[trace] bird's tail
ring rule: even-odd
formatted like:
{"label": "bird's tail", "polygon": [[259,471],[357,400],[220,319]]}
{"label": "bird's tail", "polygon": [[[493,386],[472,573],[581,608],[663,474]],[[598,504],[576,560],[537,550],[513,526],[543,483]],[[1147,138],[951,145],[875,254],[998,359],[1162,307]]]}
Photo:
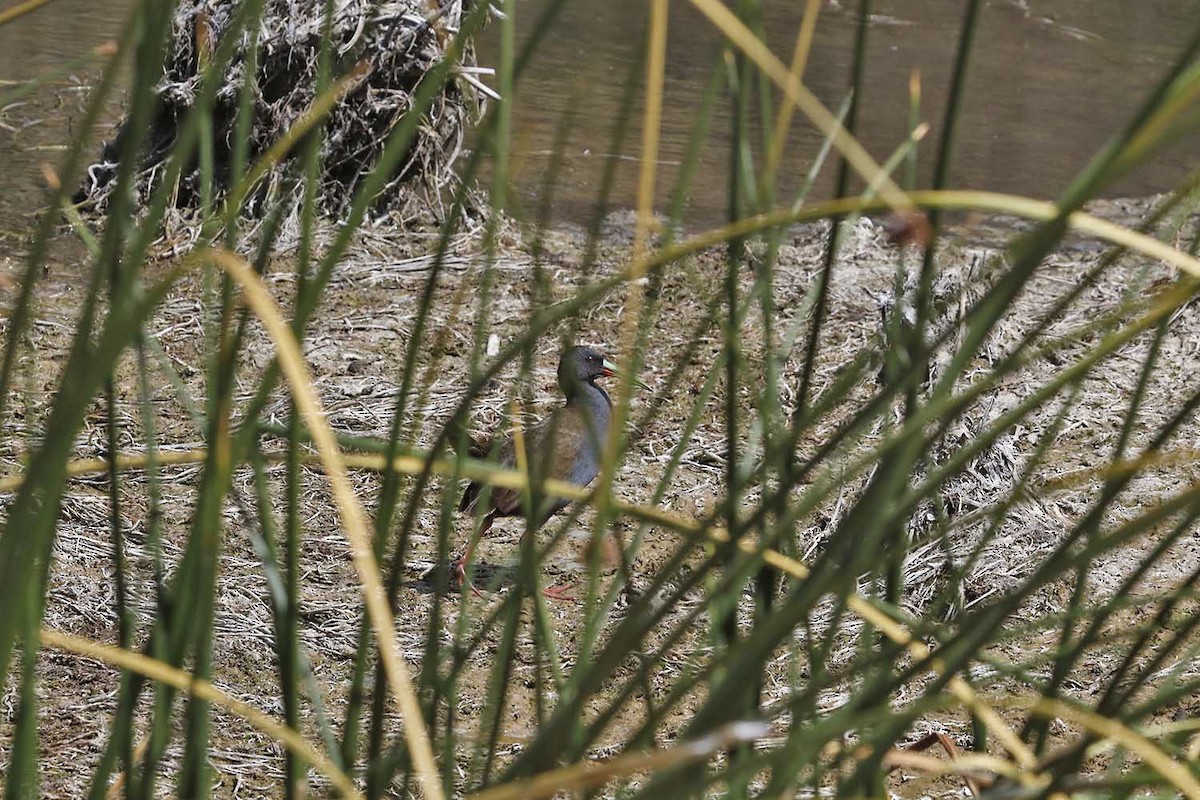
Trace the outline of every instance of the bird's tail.
{"label": "bird's tail", "polygon": [[473,512],[483,484],[472,481],[466,488],[463,493],[458,509],[460,513],[471,513]]}
{"label": "bird's tail", "polygon": [[456,419],[451,419],[447,424],[447,441],[452,448],[457,448],[459,441],[465,437],[468,455],[473,458],[482,459],[486,457],[490,448],[491,440],[481,440],[472,435],[466,427],[465,423]]}
{"label": "bird's tail", "polygon": [[[465,436],[466,442],[466,455],[475,459],[486,459],[492,446],[490,440],[481,440],[474,437],[465,428],[464,423],[451,420],[448,439],[452,447],[457,447],[458,442]],[[466,513],[473,512],[483,487],[481,483],[473,481],[468,484],[462,495],[458,509],[460,513]]]}

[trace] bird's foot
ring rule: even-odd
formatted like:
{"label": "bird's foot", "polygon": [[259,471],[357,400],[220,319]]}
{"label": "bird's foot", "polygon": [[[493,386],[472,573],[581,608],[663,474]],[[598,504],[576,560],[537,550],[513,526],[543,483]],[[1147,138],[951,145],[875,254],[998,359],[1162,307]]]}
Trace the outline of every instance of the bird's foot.
{"label": "bird's foot", "polygon": [[564,584],[556,584],[542,590],[543,596],[551,600],[569,602],[576,600],[575,596],[571,591],[571,586]]}
{"label": "bird's foot", "polygon": [[465,558],[460,558],[451,562],[451,571],[457,583],[457,587],[461,592],[464,588],[469,587],[473,594],[481,599],[484,595],[474,584],[467,575],[467,568],[468,564]]}

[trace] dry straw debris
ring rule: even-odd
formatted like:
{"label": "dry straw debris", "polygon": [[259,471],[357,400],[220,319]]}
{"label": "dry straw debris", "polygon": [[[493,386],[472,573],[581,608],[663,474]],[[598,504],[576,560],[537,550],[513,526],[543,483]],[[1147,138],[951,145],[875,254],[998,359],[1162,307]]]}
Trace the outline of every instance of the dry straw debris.
{"label": "dry straw debris", "polygon": [[[987,447],[940,493],[940,504],[913,516],[903,604],[913,615],[939,621],[950,614],[937,601],[955,593],[967,609],[1011,591],[1059,542],[1099,489],[1094,477],[1065,491],[1039,491],[1018,503],[990,540],[983,541],[992,510],[1009,495],[1062,406],[1049,403]],[[398,375],[421,294],[435,260],[416,236],[395,237],[386,225],[366,225],[327,286],[327,312],[315,316],[303,346],[332,427],[355,436],[386,437],[401,384]],[[635,436],[615,488],[621,499],[649,505],[675,446],[685,450],[659,505],[683,516],[709,513],[724,491],[723,387],[710,398],[695,430],[683,437],[689,413],[722,346],[719,336],[704,336],[683,380]],[[220,553],[213,673],[220,688],[269,712],[278,698],[267,583],[254,538],[253,485],[249,469],[234,474],[235,495],[223,510],[227,536]],[[316,468],[304,472],[300,634],[313,680],[329,709],[341,708],[350,685],[361,599],[324,479]],[[47,626],[111,642],[115,637],[108,496],[102,479],[74,482],[62,510],[47,601]],[[460,399],[473,343],[467,320],[482,312],[478,291],[490,259],[474,235],[455,238],[433,297],[413,409],[413,444],[425,447]],[[551,301],[567,300],[582,284],[614,273],[628,263],[631,237],[617,219],[596,247],[597,264],[584,270],[585,236],[568,231],[547,232],[536,251],[512,228],[501,229],[487,309],[490,330],[504,343],[521,334],[540,295],[531,275],[535,263],[552,274]],[[49,649],[39,657],[44,703],[47,798],[85,794],[87,773],[72,766],[96,762],[116,696],[116,672]],[[822,393],[856,352],[880,346],[885,314],[906,308],[892,293],[895,253],[881,227],[864,219],[849,231],[830,294],[829,319],[813,391]],[[197,466],[172,466],[160,472],[162,539],[149,539],[148,474],[129,470],[121,476],[132,606],[141,625],[151,623],[158,569],[169,578],[186,544],[199,479]],[[1114,354],[1116,368],[1099,370],[1084,381],[1034,480],[1035,488],[1094,463],[1094,453],[1110,452],[1148,344],[1144,336]],[[674,364],[688,357],[689,331],[703,319],[724,267],[724,253],[718,247],[670,267],[654,300],[644,380],[660,389]],[[985,344],[965,381],[987,371],[1103,256],[1098,251],[1072,244],[1051,256]],[[397,605],[399,648],[414,669],[421,667],[435,587],[417,577],[435,563],[441,494],[458,488],[439,482],[419,503]],[[919,481],[1095,342],[1073,337],[1051,357],[1033,360],[978,400],[929,452]],[[1200,306],[1190,304],[1171,320],[1132,441],[1139,448],[1198,383],[1191,366],[1200,347]],[[284,776],[283,756],[249,727],[218,714],[212,731],[219,796],[272,797]],[[31,332],[28,358],[38,365],[23,423],[35,429],[44,416],[77,310],[68,272],[60,270],[45,278],[45,303]],[[975,228],[945,242],[935,294],[936,326],[952,326],[1003,266],[998,249]],[[198,276],[168,298],[147,329],[191,396],[204,397],[204,333]],[[663,623],[645,635],[648,653],[666,645],[670,628],[689,625],[681,639],[667,648],[646,681],[651,701],[664,702],[680,677],[704,665],[710,656],[705,618],[686,622],[707,597],[696,590],[668,609]],[[803,300],[823,262],[827,224],[792,229],[780,249],[774,292],[778,329],[804,322]],[[1081,331],[1127,295],[1171,273],[1161,264],[1130,255],[1099,277],[1038,341]],[[544,411],[559,402],[554,376],[561,336],[602,345],[620,325],[620,299],[607,297],[538,342],[529,408]],[[538,650],[531,637],[522,634],[514,660],[504,735],[517,743],[536,734]],[[1181,582],[1200,562],[1200,540],[1184,538],[1143,576],[1124,622],[1137,624],[1154,611],[1153,596]],[[468,736],[483,725],[497,638],[493,631],[464,664],[455,721]],[[1143,562],[1159,535],[1155,532],[1098,560],[1087,581],[1089,599],[1103,601]],[[200,431],[165,380],[155,397],[158,446],[165,453],[198,448]],[[851,481],[826,507],[797,523],[795,549],[809,559],[828,543],[862,486]],[[680,543],[675,535],[654,527],[631,553],[629,599],[669,564]],[[786,706],[799,687],[792,654],[782,646],[771,658],[763,705],[785,731]],[[590,517],[584,516],[541,567],[546,582],[579,582]],[[511,572],[524,526],[506,520],[479,549],[501,587]],[[1170,491],[1180,472],[1148,469],[1114,508],[1114,515],[1135,515]],[[1106,649],[1087,654],[1071,677],[1070,697],[1090,703],[1116,668]],[[480,397],[470,429],[495,430],[501,423],[518,373],[515,365]],[[573,658],[588,620],[586,606],[554,607],[550,627],[565,659]],[[1059,612],[1073,586],[1064,578],[1029,599],[1016,620],[1026,623]],[[924,717],[909,738],[944,732],[960,747],[973,743],[967,717],[951,713]],[[875,390],[869,378],[815,428],[805,448],[823,440]],[[282,306],[295,299],[295,264],[285,254],[268,265],[264,278]],[[642,705],[625,707],[592,755],[607,756],[642,719]],[[855,659],[862,623],[842,618],[829,666],[842,667]],[[88,417],[75,452],[82,458],[105,454],[105,418],[99,409]],[[748,369],[759,369],[766,353],[758,312],[747,314],[743,339]],[[1044,641],[1017,634],[992,652],[1007,663],[1026,664]],[[246,374],[263,369],[273,350],[262,329],[252,326],[246,338]],[[702,696],[682,700],[658,729],[664,742],[680,737]],[[1018,695],[1029,688],[980,664],[972,679],[997,695]],[[797,641],[829,632],[838,606],[829,601],[794,635]],[[819,713],[833,713],[853,696],[849,681],[817,694]],[[135,409],[137,377],[128,361],[119,376],[120,408]],[[479,631],[481,610],[502,602],[502,590],[465,606],[464,628]],[[290,405],[281,391],[259,417],[265,424],[284,424]],[[369,502],[379,494],[379,476],[358,471],[353,489]],[[271,495],[283,504],[286,468],[274,463],[266,468]],[[783,385],[795,386],[801,365],[799,348],[788,349],[783,367]],[[138,413],[120,419],[129,451],[143,440]],[[859,456],[886,434],[886,419],[845,457]],[[458,630],[460,610],[452,603],[435,636]],[[1145,209],[1110,206],[1105,216],[1135,222]],[[1190,418],[1179,431],[1180,443],[1200,441],[1200,422]],[[317,711],[304,710],[301,730],[316,741]],[[655,397],[635,395],[634,419],[641,420]],[[247,379],[235,396],[236,409],[248,403],[255,383]],[[899,706],[920,694],[922,678],[892,700]],[[6,452],[4,475],[20,471],[20,453]],[[623,601],[603,623],[609,631],[628,611]],[[182,749],[171,748],[162,769],[177,770]],[[18,686],[9,685],[0,705],[15,708]],[[458,518],[454,545],[469,536],[469,522]],[[637,526],[622,520],[617,533],[630,543]],[[696,566],[689,561],[669,581],[675,586]],[[280,243],[285,253],[297,246],[290,228]],[[624,681],[639,664],[632,661],[613,676]],[[1178,663],[1182,678],[1195,672],[1193,662]],[[16,428],[11,443],[27,440],[27,430]]]}
{"label": "dry straw debris", "polygon": [[[326,2],[322,0],[266,0],[260,27],[240,33],[235,26],[239,5],[231,0],[185,0],[179,5],[143,158],[136,183],[137,199],[143,202],[164,177],[166,159],[200,92],[206,68],[225,35],[240,36],[230,63],[221,76],[212,109],[215,192],[226,192],[240,176],[233,175],[237,113],[248,70],[254,69],[248,155],[252,161],[284,136],[310,107],[316,97]],[[332,76],[356,76],[325,122],[320,157],[318,205],[327,216],[339,216],[374,167],[388,137],[411,108],[414,94],[425,75],[446,57],[450,38],[455,34],[471,0],[446,0],[441,4],[419,0],[335,0],[330,24]],[[481,111],[472,50],[468,45],[455,68],[456,77],[447,82],[418,127],[418,133],[373,205],[375,213],[397,212],[403,220],[441,210],[444,190],[455,181],[453,166],[463,147],[466,127]],[[87,171],[75,201],[102,212],[114,188],[121,148],[129,132],[126,119]],[[284,158],[246,201],[245,212],[256,217],[286,189],[296,158]],[[198,208],[202,198],[202,172],[198,161],[188,165],[171,192],[174,207]]]}

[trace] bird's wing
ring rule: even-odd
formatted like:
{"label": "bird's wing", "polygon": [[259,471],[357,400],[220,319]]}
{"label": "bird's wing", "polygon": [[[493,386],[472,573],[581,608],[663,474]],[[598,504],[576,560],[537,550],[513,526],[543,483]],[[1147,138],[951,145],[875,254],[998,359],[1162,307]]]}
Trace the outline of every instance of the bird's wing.
{"label": "bird's wing", "polygon": [[481,459],[486,457],[490,450],[492,442],[491,437],[472,434],[464,421],[456,417],[447,422],[447,441],[452,448],[457,448],[458,443],[464,436],[469,457]]}
{"label": "bird's wing", "polygon": [[[595,432],[589,429],[586,416],[577,408],[569,406],[558,410],[547,433],[554,435],[553,460],[550,477],[581,487],[587,486],[599,474],[601,446],[595,437]],[[561,497],[547,498],[543,508],[543,520],[570,504],[570,499]]]}
{"label": "bird's wing", "polygon": [[[494,437],[485,441],[474,440],[471,456],[480,459],[487,459],[494,454],[496,465],[510,469],[516,465],[515,445],[511,435],[498,440]],[[498,516],[508,516],[519,512],[521,494],[519,490],[499,487],[492,487],[489,504]],[[484,487],[483,483],[472,480],[465,489],[459,507],[460,512],[473,512]]]}
{"label": "bird's wing", "polygon": [[551,433],[555,440],[553,450],[553,465],[549,477],[580,486],[589,484],[598,471],[598,453],[594,445],[589,448],[589,439],[590,435],[584,415],[576,408],[569,406],[558,410],[551,421],[553,426]]}
{"label": "bird's wing", "polygon": [[[524,443],[532,478],[544,480],[550,478],[585,487],[594,479],[599,470],[599,443],[588,441],[594,434],[587,429],[586,419],[579,409],[571,406],[557,408],[548,418],[524,430]],[[520,512],[522,491],[515,489],[492,487],[490,504],[498,516],[510,516]],[[509,468],[516,467],[516,447],[512,436],[507,436],[496,446],[496,460],[499,465]],[[465,490],[460,507],[460,511],[473,511],[484,486],[473,481]],[[564,498],[554,498],[547,501],[546,517],[566,506],[570,501]],[[483,458],[491,454],[485,451]]]}

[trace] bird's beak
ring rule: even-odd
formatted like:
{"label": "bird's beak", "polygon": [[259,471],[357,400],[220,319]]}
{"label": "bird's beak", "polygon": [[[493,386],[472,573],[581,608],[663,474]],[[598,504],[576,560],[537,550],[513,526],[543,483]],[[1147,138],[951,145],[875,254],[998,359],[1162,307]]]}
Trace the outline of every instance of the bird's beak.
{"label": "bird's beak", "polygon": [[[622,371],[613,363],[606,359],[602,362],[602,375],[606,377],[615,377],[622,380],[626,377]],[[636,377],[630,377],[631,383],[641,389],[648,392],[653,391],[650,387],[642,381]]]}

